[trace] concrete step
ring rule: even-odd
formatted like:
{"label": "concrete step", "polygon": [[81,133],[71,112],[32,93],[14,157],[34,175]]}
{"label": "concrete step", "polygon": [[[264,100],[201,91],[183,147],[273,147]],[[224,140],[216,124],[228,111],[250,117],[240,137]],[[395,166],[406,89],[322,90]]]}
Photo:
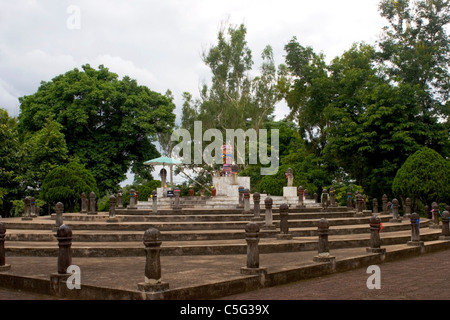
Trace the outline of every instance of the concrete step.
{"label": "concrete step", "polygon": [[[215,229],[165,230],[160,229],[162,241],[192,241],[215,240],[222,240],[245,239],[245,232],[244,228],[234,229]],[[73,231],[73,242],[114,242],[118,243],[125,242],[142,241],[143,232],[150,226],[143,227],[142,230],[128,230],[82,229],[76,229],[73,225],[69,224]],[[55,241],[55,232],[50,230],[30,230],[12,229],[7,232],[6,241]],[[329,235],[349,235],[369,233],[370,229],[367,223],[351,224],[342,223],[341,219],[330,219],[330,224]],[[312,224],[299,226],[290,226],[289,231],[294,237],[315,237],[318,235],[316,221],[308,221]],[[383,232],[385,233],[410,230],[410,225],[401,223],[388,223],[383,223]],[[279,224],[275,223],[276,229],[264,229],[264,222],[260,222],[261,229],[259,237],[264,238],[276,237],[279,232]],[[422,222],[422,228],[428,227],[428,222]]]}
{"label": "concrete step", "polygon": [[[223,220],[218,220],[219,216],[201,216],[204,220],[195,217],[185,220],[182,219],[190,216],[180,216],[174,221],[167,219],[162,215],[162,220],[154,219],[148,216],[144,217],[139,217],[128,216],[124,217],[118,216],[118,222],[107,223],[108,216],[103,215],[101,216],[89,217],[84,220],[70,220],[63,222],[71,226],[72,230],[89,230],[98,231],[102,230],[111,231],[144,231],[151,227],[156,228],[161,231],[200,231],[237,230],[242,233],[246,225],[251,219],[253,215],[239,215],[238,219],[234,219],[233,215],[222,216]],[[52,230],[55,226],[55,222],[49,217],[39,217],[32,221],[25,221],[17,220],[4,222],[7,229],[38,230]],[[321,217],[325,217],[327,214],[313,215],[301,215],[291,214],[289,221],[289,228],[296,228],[316,227]],[[328,217],[329,226],[342,225],[363,225],[367,230],[370,217],[350,217],[338,218]],[[279,227],[279,215],[274,215],[274,225]],[[383,222],[388,222],[391,216],[379,216]],[[409,224],[398,223],[409,229]],[[264,220],[264,214],[260,218]],[[303,218],[308,216],[308,220]],[[264,225],[263,221],[259,224]]]}
{"label": "concrete step", "polygon": [[[194,255],[212,255],[245,254],[247,247],[244,239],[230,240],[176,241],[162,241],[161,255],[173,256]],[[109,257],[132,256],[145,256],[143,241],[114,243],[112,242],[96,242],[94,246],[92,242],[82,242],[72,241],[72,257]],[[317,250],[317,237],[295,237],[291,240],[278,240],[273,238],[261,238],[259,244],[260,253],[271,253],[311,251]],[[7,241],[5,248],[7,256],[57,256],[58,250],[57,241],[49,242]],[[340,235],[329,235],[329,246],[331,251],[335,249],[367,247],[369,243],[370,234]],[[411,238],[410,232],[406,231],[380,233],[383,246],[399,244],[406,244]],[[437,241],[442,231],[437,229],[423,228],[421,234],[421,241]]]}

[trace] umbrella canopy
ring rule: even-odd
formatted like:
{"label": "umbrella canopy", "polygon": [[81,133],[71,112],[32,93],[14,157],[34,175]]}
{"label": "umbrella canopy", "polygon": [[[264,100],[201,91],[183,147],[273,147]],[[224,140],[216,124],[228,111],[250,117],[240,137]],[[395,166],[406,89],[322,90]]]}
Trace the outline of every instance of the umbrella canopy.
{"label": "umbrella canopy", "polygon": [[160,157],[158,158],[157,158],[144,162],[145,165],[175,165],[182,164],[182,162],[178,160],[166,157]]}
{"label": "umbrella canopy", "polygon": [[[156,165],[160,165],[164,166],[166,165],[170,166],[170,185],[173,189],[173,165],[177,165],[182,164],[182,162],[178,160],[166,157],[160,157],[144,162],[144,165],[152,165],[152,166]],[[161,187],[162,189],[166,186],[162,185]],[[163,185],[163,180],[162,183]]]}

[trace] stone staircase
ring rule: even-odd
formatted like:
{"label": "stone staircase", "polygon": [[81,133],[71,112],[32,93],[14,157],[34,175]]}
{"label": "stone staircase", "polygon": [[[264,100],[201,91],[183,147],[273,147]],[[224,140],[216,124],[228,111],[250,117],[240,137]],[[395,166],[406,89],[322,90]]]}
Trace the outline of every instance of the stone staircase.
{"label": "stone staircase", "polygon": [[[116,209],[117,222],[108,222],[109,215],[105,213],[90,215],[75,213],[65,213],[63,217],[65,223],[73,229],[72,252],[75,257],[145,256],[142,240],[144,231],[151,227],[156,228],[161,232],[162,247],[161,254],[175,256],[192,255],[246,254],[245,225],[253,219],[253,214],[244,213],[242,209],[234,207],[211,208],[205,207],[199,209],[197,201],[209,201],[205,199],[188,199],[197,202],[192,207],[186,206],[181,210],[175,211],[164,205],[155,215],[144,203],[140,202],[138,209]],[[289,213],[289,232],[293,235],[293,240],[278,240],[280,218],[279,205],[284,199],[277,199],[273,212],[273,219],[276,229],[263,229],[265,222],[261,220],[257,222],[261,226],[259,247],[261,253],[289,252],[317,250],[317,226],[320,218],[326,218],[330,224],[329,235],[330,249],[345,248],[367,247],[369,242],[369,221],[371,214],[359,215],[345,207],[323,209],[311,204],[304,208],[295,208],[292,204]],[[11,256],[57,256],[58,247],[54,229],[55,223],[55,215],[35,218],[31,221],[24,221],[20,218],[1,219],[7,229],[5,247],[7,254]],[[383,227],[381,234],[383,245],[404,244],[411,238],[411,226],[409,221],[390,223],[391,215],[379,214]],[[442,230],[429,227],[430,221],[422,218],[420,230],[422,241],[433,241],[439,238]],[[264,219],[264,206],[261,205],[261,218]]]}

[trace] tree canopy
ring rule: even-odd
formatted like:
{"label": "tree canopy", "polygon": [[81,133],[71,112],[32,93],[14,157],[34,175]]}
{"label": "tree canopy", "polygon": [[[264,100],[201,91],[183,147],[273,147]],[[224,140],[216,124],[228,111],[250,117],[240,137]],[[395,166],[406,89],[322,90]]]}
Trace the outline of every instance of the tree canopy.
{"label": "tree canopy", "polygon": [[138,85],[136,81],[127,76],[121,79],[101,64],[97,70],[85,64],[81,70],[76,68],[54,78],[48,82],[42,82],[35,94],[20,98],[19,133],[23,135],[40,131],[48,119],[58,122],[61,126],[61,133],[64,134],[69,157],[76,156],[92,173],[98,182],[100,193],[116,189],[119,182],[124,181],[129,167],[134,174],[151,177],[148,167],[144,167],[143,162],[160,155],[153,143],[156,139],[156,133],[171,131],[175,120],[173,99],[153,91],[146,87]]}

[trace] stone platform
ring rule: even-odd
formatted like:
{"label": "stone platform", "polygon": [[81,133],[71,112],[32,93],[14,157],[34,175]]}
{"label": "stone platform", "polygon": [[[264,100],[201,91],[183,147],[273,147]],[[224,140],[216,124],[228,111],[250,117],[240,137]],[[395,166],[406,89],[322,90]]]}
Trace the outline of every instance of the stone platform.
{"label": "stone platform", "polygon": [[[240,269],[245,266],[246,256],[245,226],[254,215],[243,213],[241,209],[186,208],[182,210],[161,209],[155,214],[148,209],[126,210],[117,210],[118,223],[107,222],[108,214],[89,215],[76,213],[64,213],[63,220],[73,231],[72,251],[74,264],[80,266],[82,273],[82,290],[64,290],[64,297],[75,299],[211,299],[237,293],[346,270],[368,264],[382,263],[386,260],[434,251],[448,249],[450,241],[438,240],[442,230],[430,228],[428,219],[421,219],[421,240],[425,242],[423,247],[411,247],[406,244],[411,240],[411,226],[407,223],[389,223],[390,215],[379,215],[384,227],[380,235],[387,254],[375,254],[365,252],[369,242],[369,216],[360,216],[344,207],[324,209],[314,207],[289,209],[289,231],[294,237],[290,240],[278,240],[280,217],[278,207],[274,207],[273,218],[276,230],[261,230],[259,243],[261,267],[267,268],[266,278],[240,275]],[[31,221],[24,221],[19,218],[1,219],[7,230],[5,246],[7,256],[6,263],[11,265],[11,269],[0,274],[0,282],[2,286],[45,293],[49,286],[49,275],[56,271],[56,259],[58,247],[54,231],[55,215],[35,218]],[[144,231],[151,227],[161,230],[161,259],[163,280],[170,284],[170,289],[157,297],[137,291],[137,283],[144,280],[145,249],[142,241]],[[327,218],[330,224],[329,244],[332,255],[336,257],[336,265],[314,262],[313,257],[317,255],[318,232],[317,227],[320,218]],[[264,220],[264,209],[260,214]]]}

